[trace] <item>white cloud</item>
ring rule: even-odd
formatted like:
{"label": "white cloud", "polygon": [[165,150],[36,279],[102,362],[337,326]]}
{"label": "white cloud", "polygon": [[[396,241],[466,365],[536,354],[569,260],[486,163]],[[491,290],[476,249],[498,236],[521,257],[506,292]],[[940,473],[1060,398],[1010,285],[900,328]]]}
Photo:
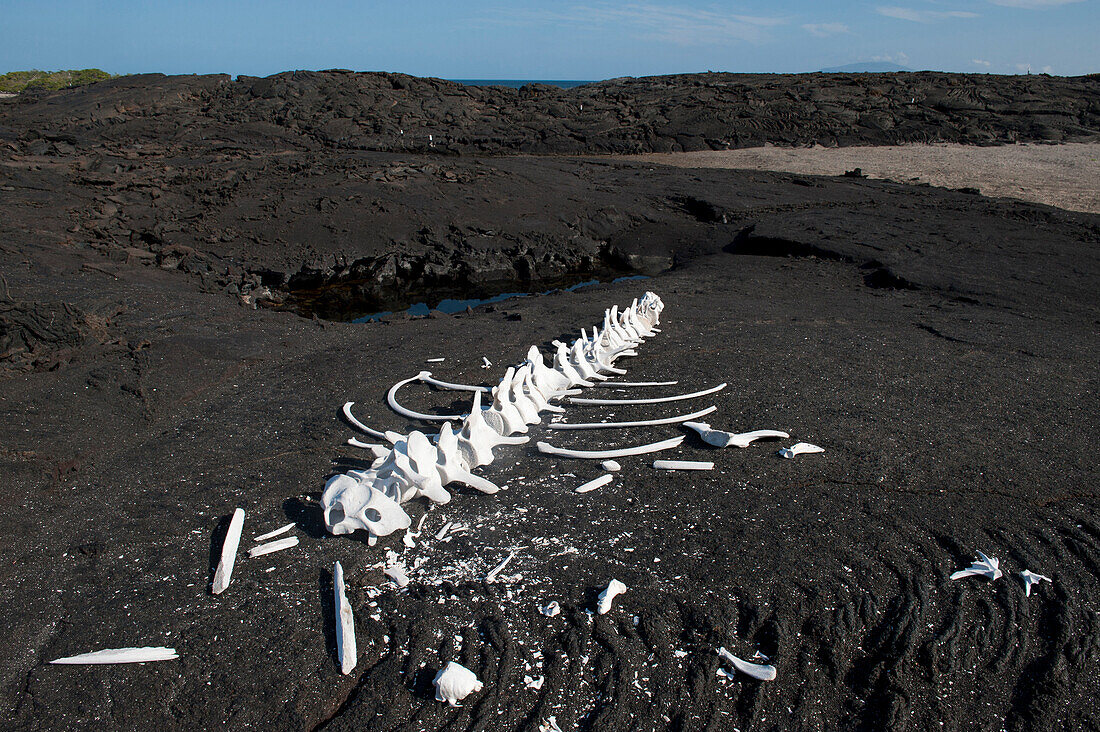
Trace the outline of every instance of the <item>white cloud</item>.
{"label": "white cloud", "polygon": [[971,18],[980,17],[976,13],[965,11],[943,11],[919,10],[895,6],[878,6],[875,11],[884,16],[913,22],[928,23],[953,18]]}
{"label": "white cloud", "polygon": [[589,29],[605,27],[628,33],[635,38],[688,46],[695,45],[724,43],[733,40],[756,42],[764,40],[767,28],[784,24],[788,21],[781,17],[757,16],[724,13],[681,6],[644,3],[613,4],[609,3],[595,3],[587,5],[576,5],[561,9],[508,10],[498,13],[492,18],[482,18],[483,23],[506,23],[512,25],[554,24]]}
{"label": "white cloud", "polygon": [[978,66],[989,67],[992,65],[990,61],[975,58],[971,60],[971,63]]}
{"label": "white cloud", "polygon": [[1012,7],[1030,9],[1042,9],[1051,8],[1073,3],[1081,2],[1084,0],[988,0],[993,4],[1008,7]]}
{"label": "white cloud", "polygon": [[822,23],[820,24],[802,24],[802,28],[812,34],[819,37],[826,37],[839,34],[848,33],[849,29],[847,25],[840,23]]}

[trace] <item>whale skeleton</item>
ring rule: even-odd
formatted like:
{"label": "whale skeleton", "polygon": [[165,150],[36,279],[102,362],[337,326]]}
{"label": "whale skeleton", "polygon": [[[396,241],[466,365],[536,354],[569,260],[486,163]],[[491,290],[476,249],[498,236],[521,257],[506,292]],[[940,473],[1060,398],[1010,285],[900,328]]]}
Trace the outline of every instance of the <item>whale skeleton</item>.
{"label": "whale skeleton", "polygon": [[[400,504],[421,497],[445,505],[452,497],[446,486],[456,482],[486,493],[495,493],[500,487],[472,471],[493,461],[495,448],[526,443],[529,426],[542,422],[541,412],[560,412],[563,408],[551,402],[577,394],[577,388],[590,386],[626,372],[613,364],[619,358],[636,354],[635,348],[656,333],[664,305],[659,296],[649,292],[620,311],[617,305],[605,311],[602,327],[582,330],[581,336],[570,344],[554,341],[555,351],[549,366],[537,347],[532,346],[521,365],[510,367],[497,385],[488,389],[435,381],[427,370],[393,385],[387,395],[387,401],[396,412],[410,418],[444,423],[433,439],[418,430],[407,435],[371,429],[353,416],[350,401],[342,409],[349,422],[373,437],[387,441],[391,446],[354,441],[350,444],[371,450],[376,457],[368,469],[348,471],[331,477],[325,486],[321,501],[326,527],[334,536],[367,529],[370,541],[410,527],[411,519]],[[400,388],[415,381],[474,393],[469,415],[430,415],[403,407],[395,397]]]}

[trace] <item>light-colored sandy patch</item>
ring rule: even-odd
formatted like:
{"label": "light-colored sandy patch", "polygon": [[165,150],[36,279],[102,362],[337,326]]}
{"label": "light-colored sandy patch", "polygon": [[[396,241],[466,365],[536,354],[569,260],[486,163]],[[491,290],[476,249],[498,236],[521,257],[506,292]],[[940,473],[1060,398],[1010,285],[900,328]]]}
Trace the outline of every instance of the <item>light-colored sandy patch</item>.
{"label": "light-colored sandy patch", "polygon": [[825,148],[787,148],[770,146],[736,150],[632,155],[621,158],[681,167],[748,169],[822,175],[840,175],[857,167],[870,177],[908,183],[928,183],[935,186],[954,188],[973,187],[986,196],[1015,198],[1090,213],[1100,213],[1100,143],[1071,143],[1059,145],[1032,144],[980,147],[952,144]]}

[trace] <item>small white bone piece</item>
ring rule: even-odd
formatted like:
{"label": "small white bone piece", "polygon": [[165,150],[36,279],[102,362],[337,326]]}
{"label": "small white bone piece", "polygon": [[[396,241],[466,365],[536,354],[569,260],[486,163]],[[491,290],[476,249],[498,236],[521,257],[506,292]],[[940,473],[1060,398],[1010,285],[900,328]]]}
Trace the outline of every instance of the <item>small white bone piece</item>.
{"label": "small white bone piece", "polygon": [[344,404],[342,408],[343,414],[351,424],[369,435],[377,438],[384,439],[386,435],[382,432],[371,428],[361,422],[351,413],[351,408],[356,402],[350,401]]}
{"label": "small white bone piece", "polygon": [[714,462],[692,461],[657,460],[653,462],[654,469],[673,470],[694,470],[699,471],[708,470],[712,470],[714,466]]}
{"label": "small white bone piece", "polygon": [[586,493],[592,491],[609,483],[613,480],[613,476],[609,474],[604,475],[589,481],[581,485],[574,489],[576,493]]}
{"label": "small white bone piece", "polygon": [[298,545],[299,541],[297,535],[284,539],[267,543],[253,548],[249,550],[248,554],[250,558],[255,558],[293,547]]}
{"label": "small white bone piece", "polygon": [[552,617],[557,615],[561,612],[560,604],[556,601],[551,601],[550,603],[540,608],[540,613],[548,617]]}
{"label": "small white bone piece", "polygon": [[556,721],[556,716],[550,716],[539,724],[538,732],[563,732],[563,731]]}
{"label": "small white bone piece", "polygon": [[622,400],[581,398],[573,397],[569,398],[570,402],[576,404],[601,405],[614,406],[636,404],[652,404],[686,400],[708,395],[725,389],[727,385],[724,381],[716,387],[692,393],[665,397],[646,399],[626,399]]}
{"label": "small white bone piece", "polygon": [[500,573],[516,555],[516,551],[513,551],[501,562],[486,575],[485,580],[486,582],[490,583],[494,582],[496,578]]}
{"label": "small white bone piece", "polygon": [[676,447],[682,443],[685,437],[681,436],[664,441],[628,448],[624,448],[600,451],[586,451],[557,448],[545,442],[538,442],[537,447],[540,452],[557,456],[587,459],[611,459],[656,452]]}
{"label": "small white bone piece", "polygon": [[601,592],[598,598],[597,611],[598,614],[605,614],[611,609],[612,603],[615,597],[627,591],[627,587],[621,582],[616,579],[612,579],[605,590]]}
{"label": "small white bone piece", "polygon": [[672,381],[650,382],[616,382],[612,381],[602,382],[596,386],[609,387],[641,387],[664,386],[675,385],[679,382],[674,380]]}
{"label": "small white bone piece", "polygon": [[454,522],[447,522],[434,536],[434,538],[441,541],[445,537],[452,526]]}
{"label": "small white bone piece", "polygon": [[718,655],[737,670],[745,674],[762,681],[770,681],[776,679],[776,668],[771,665],[750,663],[735,656],[722,647],[718,649]]}
{"label": "small white bone piece", "polygon": [[236,553],[238,548],[243,527],[243,523],[245,514],[243,508],[237,508],[231,518],[223,544],[220,559],[215,574],[212,586],[212,594],[219,594],[227,588],[230,582],[235,563]]}
{"label": "small white bone piece", "polygon": [[822,453],[825,451],[822,447],[808,443],[800,442],[788,448],[780,449],[779,454],[783,457],[789,459],[801,454],[807,454]]}
{"label": "small white bone piece", "polygon": [[556,423],[548,425],[548,429],[559,430],[585,430],[615,428],[624,428],[646,426],[654,426],[686,422],[711,413],[718,409],[714,405],[705,409],[685,415],[649,420],[618,422],[580,423]]}
{"label": "small white bone piece", "polygon": [[986,577],[992,581],[1001,577],[1003,573],[999,568],[999,559],[995,558],[990,558],[980,551],[978,553],[980,560],[972,564],[969,568],[955,572],[950,577],[951,581],[972,576],[981,576]]}
{"label": "small white bone piece", "polygon": [[280,535],[289,531],[297,525],[293,522],[288,524],[270,532],[254,537],[253,541],[260,542],[265,541]]}
{"label": "small white bone piece", "polygon": [[426,359],[427,364],[428,363],[441,363],[445,361],[445,357],[439,357],[437,358],[432,358]]}
{"label": "small white bone piece", "polygon": [[621,470],[621,465],[617,462],[613,460],[607,460],[601,463],[601,467],[605,470],[611,472],[616,472]]}
{"label": "small white bone piece", "polygon": [[542,687],[545,680],[545,677],[541,675],[537,677],[532,677],[528,675],[524,675],[524,682],[527,689],[540,690]]}
{"label": "small white bone piece", "polygon": [[409,579],[403,565],[395,565],[384,569],[384,574],[392,579],[397,584],[399,588],[403,588],[409,584]]}
{"label": "small white bone piece", "polygon": [[759,430],[738,434],[712,429],[709,424],[700,422],[685,422],[682,426],[695,430],[704,442],[716,447],[728,447],[733,446],[741,448],[748,447],[753,441],[764,438],[789,438],[789,433],[775,430]]}
{"label": "small white bone piece", "polygon": [[1052,582],[1052,579],[1047,576],[1035,573],[1034,573],[1026,569],[1018,573],[1023,580],[1025,588],[1025,596],[1030,596],[1032,586],[1041,582],[1042,581]]}
{"label": "small white bone piece", "polygon": [[470,694],[481,690],[483,685],[474,673],[457,662],[451,661],[443,669],[438,672],[433,681],[436,689],[436,701],[446,701],[451,707],[459,707],[458,703]]}
{"label": "small white bone piece", "polygon": [[346,675],[354,669],[357,663],[357,650],[355,636],[353,611],[347,599],[343,570],[340,563],[336,562],[334,568],[334,594],[336,618],[336,635],[338,659],[341,665],[341,672]]}
{"label": "small white bone piece", "polygon": [[488,359],[485,357],[483,357],[482,362],[482,368],[487,369],[492,368],[492,362]]}
{"label": "small white bone piece", "polygon": [[51,664],[70,665],[95,665],[129,663],[139,663],[177,659],[178,657],[175,648],[161,647],[136,647],[128,648],[108,649],[57,659],[50,662]]}

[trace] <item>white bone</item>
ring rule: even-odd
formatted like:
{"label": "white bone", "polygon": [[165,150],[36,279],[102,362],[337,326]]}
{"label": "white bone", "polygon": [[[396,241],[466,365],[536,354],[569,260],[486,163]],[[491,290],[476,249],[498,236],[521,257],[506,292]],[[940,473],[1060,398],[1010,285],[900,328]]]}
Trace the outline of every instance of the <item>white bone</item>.
{"label": "white bone", "polygon": [[336,639],[337,653],[343,675],[349,674],[356,666],[358,657],[355,634],[353,610],[347,599],[343,569],[338,560],[333,568],[336,623]]}
{"label": "white bone", "polygon": [[538,442],[537,447],[540,452],[557,456],[587,459],[610,459],[650,453],[672,448],[681,444],[685,437],[681,436],[664,441],[633,447],[599,451],[590,451],[572,450],[555,447],[545,442]]}
{"label": "white bone", "polygon": [[601,467],[605,470],[611,472],[615,472],[620,471],[621,467],[619,463],[613,460],[607,460],[601,463]]}
{"label": "white bone", "polygon": [[297,523],[291,522],[273,531],[254,537],[253,541],[260,542],[273,538],[289,531],[295,527]]}
{"label": "white bone", "polygon": [[492,367],[492,362],[488,359],[485,357],[483,357],[482,362],[482,368],[487,369],[488,369]]}
{"label": "white bone", "polygon": [[562,393],[570,387],[570,378],[559,372],[546,366],[543,356],[536,346],[531,346],[527,354],[527,363],[531,366],[533,383],[542,393],[546,399],[552,399],[560,397]]}
{"label": "white bone", "polygon": [[406,573],[406,566],[399,564],[384,569],[383,573],[396,583],[399,588],[403,588],[409,584],[409,579]]}
{"label": "white bone", "polygon": [[616,579],[612,579],[604,590],[600,594],[598,598],[597,613],[602,615],[607,613],[610,610],[615,597],[627,591],[627,587],[621,582]]}
{"label": "white bone", "polygon": [[324,521],[334,535],[348,534],[358,529],[366,529],[374,536],[385,536],[396,531],[409,528],[411,519],[393,498],[371,485],[345,474],[334,476],[326,484],[321,503],[324,508]]}
{"label": "white bone", "polygon": [[255,558],[293,547],[298,545],[299,541],[298,536],[294,536],[260,545],[249,550],[248,554],[250,558]]}
{"label": "white bone", "polygon": [[219,594],[225,590],[230,583],[242,531],[245,513],[242,508],[237,508],[232,515],[222,547],[220,558],[212,585],[212,594]]}
{"label": "white bone", "polygon": [[561,611],[560,604],[556,601],[551,601],[550,603],[540,608],[540,613],[545,616],[550,617],[558,615]]}
{"label": "white bone", "polygon": [[377,459],[387,454],[391,448],[388,448],[381,444],[369,443],[364,443],[354,438],[349,438],[347,444],[351,446],[372,451],[372,452]]}
{"label": "white bone", "polygon": [[716,387],[692,393],[665,397],[645,399],[624,399],[620,400],[608,399],[594,399],[570,397],[569,402],[576,404],[603,405],[613,406],[637,404],[649,404],[680,401],[708,395],[725,389],[727,384],[723,382]]}
{"label": "white bone", "polygon": [[1019,572],[1019,574],[1023,580],[1025,588],[1025,596],[1030,596],[1031,590],[1033,585],[1038,584],[1042,581],[1052,582],[1051,578],[1047,576],[1035,573],[1034,573],[1026,569]]}
{"label": "white bone", "polygon": [[715,447],[728,447],[732,446],[742,448],[748,447],[755,440],[766,438],[789,438],[789,433],[775,430],[759,430],[737,434],[713,429],[708,423],[698,422],[685,422],[683,426],[695,430],[704,442]]}
{"label": "white bone", "polygon": [[508,556],[495,567],[486,575],[485,580],[488,583],[492,583],[500,573],[516,555],[516,551],[512,551]]}
{"label": "white bone", "polygon": [[590,492],[609,483],[613,480],[613,476],[609,474],[606,474],[595,479],[589,481],[581,485],[574,489],[576,493],[585,493]]}
{"label": "white bone", "polygon": [[602,382],[596,385],[602,387],[642,387],[663,386],[678,385],[678,380],[671,381],[643,382],[620,382],[610,381]]}
{"label": "white bone", "polygon": [[387,401],[393,411],[403,416],[413,419],[425,421],[439,421],[458,420],[462,419],[462,415],[433,415],[419,412],[403,407],[397,402],[395,397],[398,390],[402,387],[414,381],[421,380],[422,375],[426,374],[430,376],[430,372],[426,372],[422,371],[416,376],[397,382],[387,393]]}
{"label": "white bone", "polygon": [[951,581],[972,576],[980,576],[985,577],[991,580],[995,580],[1003,576],[1003,572],[999,568],[999,559],[995,558],[991,558],[979,551],[978,554],[980,559],[972,564],[969,568],[955,572],[950,577]]}
{"label": "white bone", "polygon": [[545,682],[545,677],[541,675],[537,677],[532,677],[529,675],[524,675],[524,682],[527,689],[540,690]]}
{"label": "white bone", "polygon": [[511,383],[515,373],[515,368],[510,366],[503,379],[493,390],[493,402],[485,417],[487,423],[497,432],[501,435],[509,435],[517,432],[525,434],[528,430],[528,423],[511,393]]}
{"label": "white bone", "polygon": [[657,460],[653,462],[654,469],[698,471],[712,470],[714,467],[714,462],[693,461]]}
{"label": "white bone", "polygon": [[745,674],[762,681],[770,681],[776,679],[776,669],[773,665],[757,664],[748,662],[735,656],[723,647],[718,649],[718,655],[737,670]]}
{"label": "white bone", "polygon": [[139,663],[177,659],[178,655],[174,648],[162,647],[134,647],[128,648],[108,649],[61,658],[51,661],[50,664],[71,665],[95,665],[129,663]]}
{"label": "white bone", "polygon": [[433,681],[436,689],[435,697],[437,701],[444,701],[453,707],[458,707],[460,701],[472,693],[480,691],[483,687],[482,683],[473,672],[452,660],[443,669],[438,672]]}
{"label": "white bone", "polygon": [[567,378],[571,387],[576,386],[592,386],[592,382],[586,380],[572,363],[569,358],[568,346],[560,342],[556,341],[554,343],[557,349],[554,358],[553,365],[553,369]]}
{"label": "white bone", "polygon": [[457,482],[467,485],[485,493],[496,493],[500,488],[488,480],[471,472],[469,463],[464,460],[459,438],[459,433],[452,430],[449,422],[444,424],[437,443],[439,460],[436,465],[436,469],[440,476],[442,484],[446,485],[452,482]]}
{"label": "white bone", "polygon": [[468,385],[442,381],[434,378],[429,371],[421,371],[417,378],[422,382],[442,389],[460,391],[474,391],[491,392],[492,387],[484,386]]}
{"label": "white bone", "polygon": [[563,731],[556,721],[556,715],[552,715],[539,723],[538,732],[563,732]]}
{"label": "white bone", "polygon": [[779,454],[783,457],[789,459],[801,454],[808,454],[823,453],[825,450],[819,446],[808,443],[799,442],[788,448],[780,449]]}
{"label": "white bone", "polygon": [[459,448],[464,458],[471,467],[491,464],[494,458],[491,450],[500,445],[515,445],[527,443],[529,437],[514,437],[500,435],[488,424],[485,417],[490,410],[481,410],[481,392],[475,392],[472,411],[464,421],[462,430],[459,437]]}
{"label": "white bone", "polygon": [[445,361],[445,357],[440,357],[438,358],[432,358],[426,359],[427,364],[428,363],[441,363]]}
{"label": "white bone", "polygon": [[434,536],[435,539],[441,541],[447,534],[449,530],[452,526],[454,522],[447,522]]}
{"label": "white bone", "polygon": [[679,423],[695,419],[712,413],[718,409],[714,405],[705,409],[685,415],[659,419],[621,422],[579,423],[554,423],[546,426],[550,430],[584,430],[618,428],[626,428],[646,426],[654,426]]}
{"label": "white bone", "polygon": [[342,408],[343,414],[351,424],[371,436],[378,438],[385,438],[384,433],[368,427],[352,415],[351,408],[356,402],[350,401],[344,404]]}

